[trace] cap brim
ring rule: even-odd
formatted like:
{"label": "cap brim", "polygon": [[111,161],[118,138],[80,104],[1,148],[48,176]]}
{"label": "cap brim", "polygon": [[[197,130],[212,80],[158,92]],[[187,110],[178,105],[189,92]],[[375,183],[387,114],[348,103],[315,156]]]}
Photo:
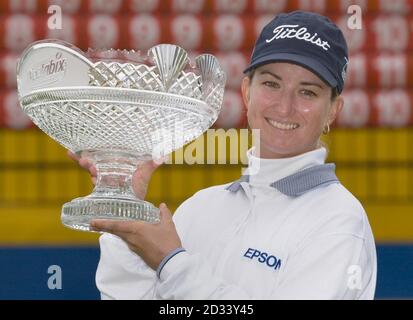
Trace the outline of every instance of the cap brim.
{"label": "cap brim", "polygon": [[312,58],[302,56],[302,55],[287,53],[278,53],[262,57],[253,62],[248,68],[244,70],[244,74],[245,73],[253,69],[268,63],[277,62],[290,62],[301,66],[308,69],[317,75],[329,85],[333,88],[336,88],[338,84],[337,81],[327,67],[326,67],[317,60]]}

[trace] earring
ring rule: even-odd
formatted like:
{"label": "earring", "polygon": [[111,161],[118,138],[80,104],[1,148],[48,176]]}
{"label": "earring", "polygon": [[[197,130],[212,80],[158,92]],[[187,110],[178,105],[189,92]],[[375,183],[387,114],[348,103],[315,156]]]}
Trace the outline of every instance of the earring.
{"label": "earring", "polygon": [[330,127],[328,122],[327,124],[324,128],[323,130],[323,134],[325,134],[325,135],[329,133],[330,131]]}

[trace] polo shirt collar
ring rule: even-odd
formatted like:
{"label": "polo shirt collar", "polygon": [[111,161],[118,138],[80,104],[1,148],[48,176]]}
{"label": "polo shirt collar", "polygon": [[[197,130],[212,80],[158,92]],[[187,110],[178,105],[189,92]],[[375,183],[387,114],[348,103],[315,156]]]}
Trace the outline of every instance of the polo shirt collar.
{"label": "polo shirt collar", "polygon": [[[323,164],[310,167],[283,178],[270,184],[271,187],[290,197],[297,197],[309,191],[335,183],[340,183],[335,173],[335,164],[331,163],[327,164]],[[241,178],[229,185],[225,190],[236,193],[241,187],[241,182],[249,182],[249,175],[243,175]]]}

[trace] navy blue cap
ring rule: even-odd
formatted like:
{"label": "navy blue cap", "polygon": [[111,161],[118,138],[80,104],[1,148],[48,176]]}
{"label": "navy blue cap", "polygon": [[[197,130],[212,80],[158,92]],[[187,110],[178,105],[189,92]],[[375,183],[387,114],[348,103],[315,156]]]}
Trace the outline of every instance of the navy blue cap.
{"label": "navy blue cap", "polygon": [[273,62],[290,62],[304,67],[316,74],[329,85],[333,88],[336,88],[339,94],[343,91],[347,71],[348,61],[348,50],[346,41],[342,32],[331,20],[324,16],[315,13],[300,11],[294,11],[294,12],[277,15],[273,20],[264,27],[256,42],[252,55],[250,64],[244,73],[262,65]]}

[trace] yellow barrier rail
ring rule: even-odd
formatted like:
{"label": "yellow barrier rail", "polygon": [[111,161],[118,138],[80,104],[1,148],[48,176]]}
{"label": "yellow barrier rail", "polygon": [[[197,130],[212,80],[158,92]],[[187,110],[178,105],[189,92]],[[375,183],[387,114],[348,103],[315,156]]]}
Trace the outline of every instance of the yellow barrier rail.
{"label": "yellow barrier rail", "polygon": [[[91,191],[92,185],[87,174],[66,156],[66,150],[38,130],[16,131],[1,128],[0,135],[0,245],[69,244],[97,244],[97,235],[74,231],[65,228],[60,222],[60,210],[63,203],[77,197],[85,195]],[[377,241],[398,242],[413,242],[413,128],[393,129],[366,129],[348,130],[340,128],[335,130],[328,136],[329,154],[328,161],[337,163],[337,174],[344,185],[361,200],[368,214]],[[198,190],[212,185],[224,183],[237,179],[241,173],[243,164],[165,164],[154,174],[148,193],[148,200],[157,205],[161,202],[165,202],[174,211],[180,203]],[[196,159],[196,145],[192,144],[178,152],[191,151]],[[208,140],[205,134],[196,144],[207,146]],[[231,154],[227,138],[226,156],[229,160]],[[217,134],[221,137],[229,132],[222,131]],[[219,144],[213,147],[218,150]],[[239,154],[239,150],[232,151]]]}

